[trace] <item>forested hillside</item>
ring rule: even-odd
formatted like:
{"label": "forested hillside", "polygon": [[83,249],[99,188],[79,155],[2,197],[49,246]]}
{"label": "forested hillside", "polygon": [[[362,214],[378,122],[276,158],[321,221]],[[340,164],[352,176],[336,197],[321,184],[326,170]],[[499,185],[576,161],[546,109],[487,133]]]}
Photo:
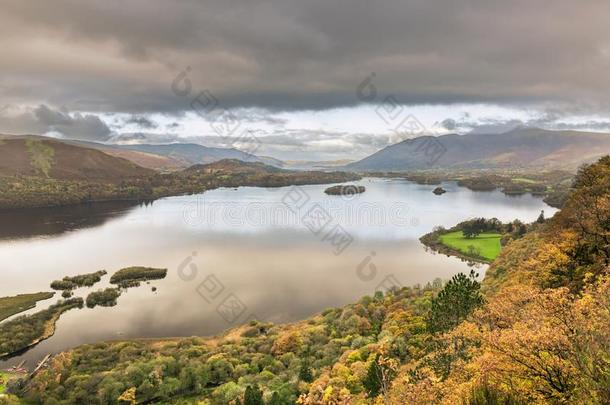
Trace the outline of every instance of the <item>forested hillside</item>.
{"label": "forested hillside", "polygon": [[474,275],[459,274],[445,284],[439,280],[425,287],[409,287],[362,298],[358,303],[328,310],[299,323],[282,325],[254,322],[219,337],[115,342],[86,345],[54,357],[50,366],[29,381],[13,382],[10,390],[35,403],[55,404],[62,403],[145,403],[153,401],[180,403],[227,404],[522,404],[610,404],[610,169],[610,157],[604,157],[597,163],[579,170],[573,191],[562,211],[518,239],[511,240],[492,264],[481,286]]}

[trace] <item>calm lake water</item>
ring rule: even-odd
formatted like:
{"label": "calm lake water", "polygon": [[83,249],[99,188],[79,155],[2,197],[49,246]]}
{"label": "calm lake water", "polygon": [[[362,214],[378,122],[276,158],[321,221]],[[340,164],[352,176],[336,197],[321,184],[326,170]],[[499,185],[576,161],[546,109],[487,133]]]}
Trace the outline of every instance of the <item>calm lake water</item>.
{"label": "calm lake water", "polygon": [[[417,239],[438,225],[451,226],[470,217],[496,217],[503,221],[513,220],[534,221],[543,208],[547,217],[557,211],[531,195],[508,197],[499,192],[474,192],[451,183],[442,184],[448,192],[440,197],[432,193],[433,187],[401,180],[365,179],[356,183],[367,187],[366,193],[348,198],[324,195],[326,185],[269,189],[261,188],[218,189],[199,195],[164,198],[153,203],[138,205],[109,203],[65,208],[6,212],[0,214],[0,264],[2,272],[0,296],[49,290],[50,281],[64,277],[105,269],[111,274],[121,268],[136,265],[168,268],[167,278],[129,290],[120,297],[116,307],[75,310],[65,313],[58,322],[55,336],[18,357],[0,363],[0,368],[26,360],[29,367],[45,355],[90,342],[131,338],[212,335],[255,318],[264,321],[282,322],[298,320],[333,306],[341,306],[387,286],[423,284],[437,277],[447,279],[459,272],[469,272],[469,267],[458,259],[427,252]],[[85,297],[88,292],[108,286],[109,275],[93,288],[76,290],[76,296]],[[56,298],[39,303],[30,313],[56,302]]]}

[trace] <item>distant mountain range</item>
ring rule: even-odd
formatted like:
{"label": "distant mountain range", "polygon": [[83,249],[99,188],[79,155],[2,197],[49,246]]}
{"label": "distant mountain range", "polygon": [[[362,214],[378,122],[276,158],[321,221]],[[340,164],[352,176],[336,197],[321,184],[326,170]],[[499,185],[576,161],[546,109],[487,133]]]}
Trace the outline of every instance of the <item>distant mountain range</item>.
{"label": "distant mountain range", "polygon": [[502,134],[474,134],[460,135],[454,134],[435,137],[427,136],[409,139],[387,147],[359,161],[344,166],[345,170],[362,171],[400,171],[441,168],[488,169],[511,168],[548,168],[573,170],[582,164],[593,162],[602,156],[610,153],[610,134],[569,131],[552,131],[535,128],[518,128]]}
{"label": "distant mountain range", "polygon": [[283,167],[284,167],[296,170],[335,170],[340,169],[344,166],[352,162],[354,160],[346,159],[342,159],[338,160],[322,161],[300,160],[292,160],[283,162]]}
{"label": "distant mountain range", "polygon": [[67,142],[100,150],[111,155],[125,158],[134,162],[141,166],[153,169],[179,169],[188,167],[195,164],[202,164],[211,163],[225,159],[236,159],[247,162],[262,162],[274,164],[272,158],[260,158],[254,155],[243,152],[233,148],[223,148],[207,147],[202,145],[190,143],[178,143],[157,145],[153,144],[134,144],[130,145],[108,144],[102,144],[93,142],[79,141],[65,141]]}
{"label": "distant mountain range", "polygon": [[347,164],[343,161],[325,162],[283,161],[270,157],[260,157],[230,148],[214,148],[192,143],[120,145],[71,140],[62,140],[39,136],[0,136],[0,175],[41,175],[61,179],[89,179],[112,180],[152,173],[150,169],[173,171],[227,160],[232,167],[236,161],[254,164],[247,170],[260,170],[262,164],[287,169],[311,170],[382,171],[402,171],[440,168],[445,169],[555,169],[574,170],[584,163],[593,162],[603,155],[610,154],[610,134],[593,133],[573,131],[551,131],[533,128],[519,128],[502,134],[488,134],[446,135],[438,137],[425,136],[407,140],[387,147],[359,161]]}
{"label": "distant mountain range", "polygon": [[184,173],[205,173],[222,175],[223,174],[257,174],[284,173],[288,173],[292,171],[283,169],[260,162],[247,162],[236,159],[224,159],[213,163],[193,165],[184,170]]}

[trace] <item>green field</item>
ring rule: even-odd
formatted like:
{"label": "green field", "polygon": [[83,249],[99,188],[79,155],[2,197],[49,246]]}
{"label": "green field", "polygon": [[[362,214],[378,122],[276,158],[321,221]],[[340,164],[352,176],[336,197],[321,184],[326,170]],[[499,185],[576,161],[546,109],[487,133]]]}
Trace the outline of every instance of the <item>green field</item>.
{"label": "green field", "polygon": [[[479,256],[487,260],[492,261],[497,257],[500,252],[501,248],[500,240],[502,236],[498,233],[483,233],[473,238],[468,239],[464,237],[462,231],[456,231],[441,235],[439,239],[441,243],[468,256]],[[474,249],[475,254],[473,255],[470,247],[471,245]]]}

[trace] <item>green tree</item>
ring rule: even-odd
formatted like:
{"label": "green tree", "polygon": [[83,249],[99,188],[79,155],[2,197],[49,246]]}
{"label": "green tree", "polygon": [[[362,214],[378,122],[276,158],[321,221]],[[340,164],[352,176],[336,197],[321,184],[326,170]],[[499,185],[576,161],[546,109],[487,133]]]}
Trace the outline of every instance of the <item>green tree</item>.
{"label": "green tree", "polygon": [[281,399],[280,396],[277,391],[274,391],[272,395],[272,396],[267,404],[268,405],[284,405],[284,404]]}
{"label": "green tree", "polygon": [[246,388],[244,396],[243,405],[264,405],[263,398],[263,394],[261,390],[256,386],[252,386],[250,385]]}
{"label": "green tree", "polygon": [[201,385],[197,371],[194,367],[187,365],[180,371],[179,378],[181,385],[180,389],[184,392],[197,392],[201,389]]}
{"label": "green tree", "polygon": [[462,230],[464,237],[469,238],[473,238],[479,235],[483,230],[481,223],[477,220],[473,220],[467,222],[463,224],[462,229]]}
{"label": "green tree", "polygon": [[476,308],[482,305],[484,301],[483,297],[480,292],[480,284],[476,279],[477,275],[472,269],[469,276],[462,273],[457,274],[450,280],[436,297],[432,299],[431,306],[427,321],[429,329],[433,332],[442,332],[447,331],[455,327],[462,321]]}
{"label": "green tree", "polygon": [[299,372],[299,379],[308,383],[313,381],[313,377],[308,359],[306,357],[301,363],[301,364]]}
{"label": "green tree", "polygon": [[370,398],[374,398],[378,396],[380,392],[381,388],[381,372],[380,367],[378,363],[380,355],[378,353],[374,360],[370,364],[367,371],[367,374],[363,382],[363,385],[367,393]]}
{"label": "green tree", "polygon": [[218,385],[222,384],[231,379],[233,374],[233,368],[232,364],[223,357],[214,356],[207,360],[207,364],[209,367],[209,382],[213,384]]}

